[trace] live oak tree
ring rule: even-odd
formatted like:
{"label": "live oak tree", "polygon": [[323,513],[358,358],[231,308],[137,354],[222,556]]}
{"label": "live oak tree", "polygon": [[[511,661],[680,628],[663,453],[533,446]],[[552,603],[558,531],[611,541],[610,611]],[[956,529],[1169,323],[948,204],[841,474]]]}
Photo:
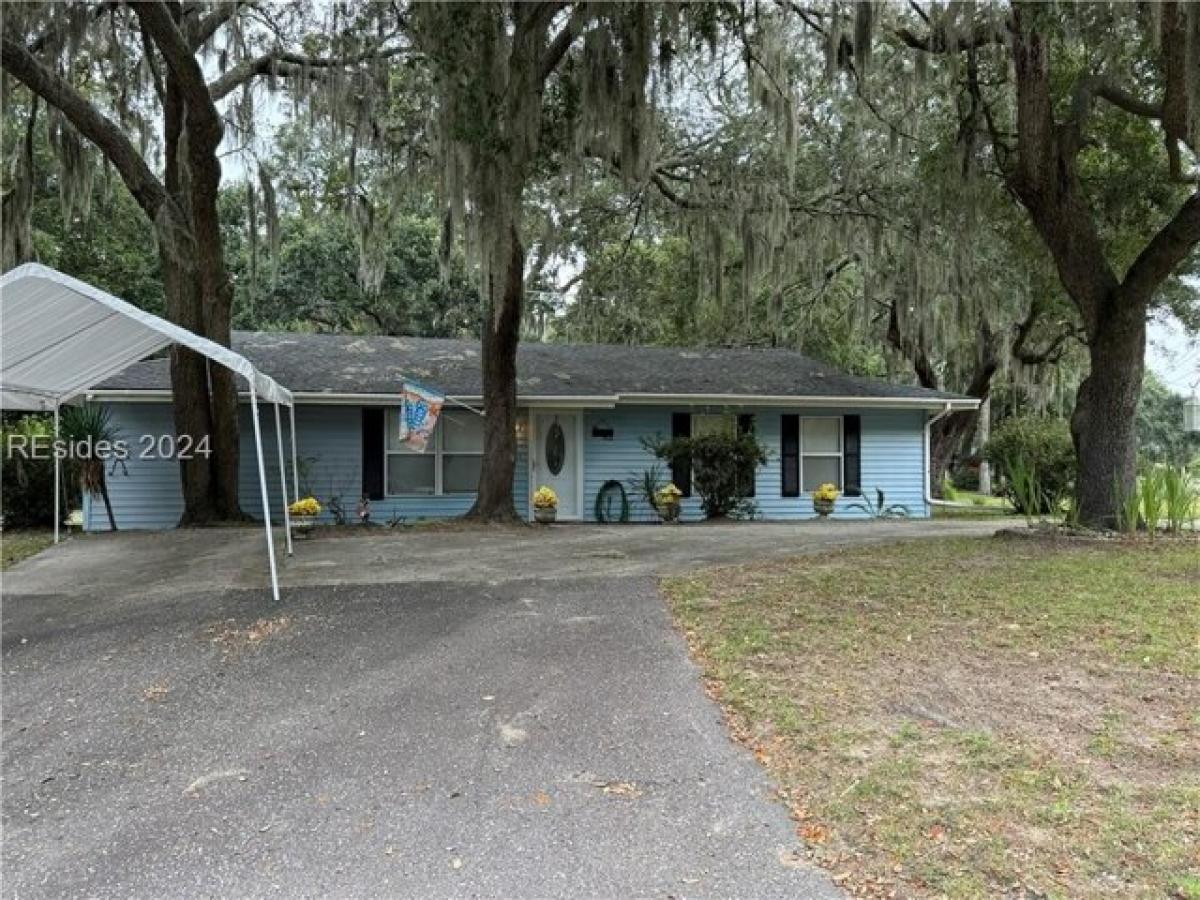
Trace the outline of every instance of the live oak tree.
{"label": "live oak tree", "polygon": [[[1189,262],[1200,239],[1200,196],[1196,162],[1200,141],[1200,6],[1175,2],[1139,4],[1089,3],[1068,6],[1027,3],[915,7],[916,12],[878,33],[914,54],[918,66],[933,58],[956,85],[964,84],[962,134],[989,147],[1005,185],[1022,205],[1054,265],[1063,288],[1079,314],[1091,367],[1079,390],[1071,423],[1078,459],[1076,498],[1079,518],[1088,525],[1111,525],[1120,498],[1131,490],[1136,470],[1136,411],[1143,376],[1147,315],[1174,273]],[[1156,129],[1162,150],[1156,167],[1141,170],[1124,187],[1153,212],[1136,240],[1116,240],[1101,227],[1104,179],[1096,177],[1106,159],[1140,163],[1142,143],[1130,135],[1144,125]],[[843,59],[861,59],[862,51],[843,30],[834,42],[849,49]]]}
{"label": "live oak tree", "polygon": [[[653,148],[652,110],[648,90],[657,57],[665,59],[680,37],[680,9],[677,5],[501,2],[473,4],[443,3],[414,4],[411,9],[413,35],[434,73],[438,106],[439,157],[443,165],[446,247],[462,231],[478,268],[482,306],[482,367],[485,420],[484,454],[478,493],[470,515],[490,522],[516,519],[512,488],[516,454],[516,357],[525,302],[527,249],[523,218],[529,185],[550,144],[557,144],[563,162],[595,153],[620,158],[620,174],[631,180],[643,176]],[[561,93],[551,105],[547,94],[552,85]]]}
{"label": "live oak tree", "polygon": [[[154,227],[168,319],[226,346],[230,341],[233,292],[225,265],[218,208],[221,167],[219,154],[228,121],[236,124],[243,140],[252,135],[255,119],[253,81],[286,79],[304,89],[346,93],[354,80],[343,74],[400,52],[381,31],[361,33],[357,22],[310,37],[307,43],[336,50],[331,56],[311,56],[298,50],[296,21],[303,23],[307,11],[298,5],[279,11],[236,0],[207,4],[155,0],[141,4],[91,3],[9,5],[4,14],[2,70],[34,93],[52,110],[60,144],[61,177],[70,184],[85,185],[92,165],[80,139],[90,142],[118,175]],[[175,348],[170,355],[175,431],[209,443],[213,453],[180,460],[185,524],[239,518],[237,397],[234,375],[191,351]]]}

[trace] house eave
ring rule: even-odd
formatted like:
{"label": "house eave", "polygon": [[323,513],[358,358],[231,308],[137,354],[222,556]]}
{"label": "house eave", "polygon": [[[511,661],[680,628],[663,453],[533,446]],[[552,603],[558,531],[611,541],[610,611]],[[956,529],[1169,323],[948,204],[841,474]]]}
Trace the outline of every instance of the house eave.
{"label": "house eave", "polygon": [[[800,406],[814,408],[890,408],[965,411],[977,409],[981,401],[974,398],[828,396],[720,394],[677,394],[626,393],[610,395],[557,395],[517,396],[521,407],[611,409],[618,405],[740,406],[757,407]],[[292,391],[296,405],[342,405],[363,406],[395,404],[397,395],[393,393],[313,392]],[[171,390],[130,390],[98,389],[87,392],[87,398],[112,402],[157,403],[171,401]],[[448,399],[465,403],[482,403],[480,395],[448,395]],[[240,392],[239,396],[248,401],[248,392]]]}

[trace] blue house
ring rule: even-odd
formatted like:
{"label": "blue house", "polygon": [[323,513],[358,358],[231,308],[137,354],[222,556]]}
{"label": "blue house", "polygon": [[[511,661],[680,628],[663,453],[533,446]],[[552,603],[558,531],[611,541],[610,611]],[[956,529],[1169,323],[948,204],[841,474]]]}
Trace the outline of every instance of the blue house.
{"label": "blue house", "polygon": [[[762,519],[804,519],[814,515],[810,492],[828,481],[842,489],[834,516],[863,516],[851,507],[857,494],[880,491],[915,517],[929,516],[928,425],[937,416],[977,406],[975,399],[841,373],[796,352],[772,349],[701,349],[525,343],[518,355],[518,456],[513,482],[518,511],[531,517],[531,495],[541,484],[553,487],[560,498],[559,520],[595,520],[596,496],[610,482],[628,483],[657,462],[642,439],[695,434],[718,429],[753,429],[770,456],[753,479],[753,500]],[[340,505],[352,519],[361,495],[369,497],[374,522],[460,516],[472,505],[483,448],[481,417],[463,407],[448,403],[426,453],[414,453],[397,440],[397,390],[405,379],[422,383],[470,406],[481,401],[481,361],[478,341],[281,333],[236,333],[233,347],[294,393],[301,490],[317,496],[325,506]],[[124,529],[172,528],[183,511],[177,462],[137,451],[143,435],[173,434],[168,361],[156,358],[136,364],[88,395],[108,406],[132,453],[108,477],[117,526]],[[242,504],[249,514],[262,515],[253,453],[242,453]],[[683,518],[703,517],[685,466],[669,473],[684,491]],[[90,530],[108,529],[100,504],[85,505],[85,526]],[[656,515],[629,492],[632,521],[653,521]],[[274,446],[274,420],[263,415],[264,444]],[[243,406],[242,434],[250,433],[249,408]],[[269,484],[278,481],[278,469],[268,472]]]}

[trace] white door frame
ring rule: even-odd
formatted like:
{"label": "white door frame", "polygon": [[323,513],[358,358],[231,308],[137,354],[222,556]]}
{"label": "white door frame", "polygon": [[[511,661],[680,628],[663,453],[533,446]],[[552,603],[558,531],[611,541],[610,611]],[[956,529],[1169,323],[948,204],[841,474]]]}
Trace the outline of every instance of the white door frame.
{"label": "white door frame", "polygon": [[575,456],[576,478],[576,502],[577,516],[559,516],[560,521],[582,521],[586,518],[584,510],[584,410],[577,408],[548,408],[536,407],[527,410],[527,426],[528,442],[527,453],[528,485],[527,496],[528,510],[527,517],[532,519],[533,502],[532,498],[538,487],[535,478],[535,464],[540,451],[536,423],[538,415],[573,415],[576,420]]}

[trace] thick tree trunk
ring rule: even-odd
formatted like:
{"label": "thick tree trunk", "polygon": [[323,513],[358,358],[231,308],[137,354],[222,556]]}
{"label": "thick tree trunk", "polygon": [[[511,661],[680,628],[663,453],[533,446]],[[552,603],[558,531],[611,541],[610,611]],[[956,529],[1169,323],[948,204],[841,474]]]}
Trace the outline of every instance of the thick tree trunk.
{"label": "thick tree trunk", "polygon": [[933,495],[940,498],[942,494],[942,486],[949,469],[964,441],[973,434],[978,420],[978,410],[953,412],[934,424],[930,436],[930,484]]}
{"label": "thick tree trunk", "polygon": [[[205,436],[211,444],[212,425],[209,401],[207,360],[204,356],[175,345],[170,354],[173,416],[176,437],[187,435],[195,447],[202,448]],[[200,452],[179,460],[184,508],[179,525],[207,525],[220,519],[214,500],[211,457]],[[198,308],[194,296],[196,288],[194,272],[182,266],[179,260],[164,247],[164,241],[160,239],[160,255],[167,315],[170,320],[192,331],[202,330]]]}
{"label": "thick tree trunk", "polygon": [[[516,460],[516,364],[524,284],[525,251],[515,225],[510,223],[511,253],[503,274],[504,281],[498,310],[486,306],[482,331],[482,368],[485,417],[484,452],[477,497],[468,517],[493,522],[509,522],[518,520],[513,497],[513,482]],[[489,284],[488,295],[496,295]]]}
{"label": "thick tree trunk", "polygon": [[1136,411],[1143,379],[1146,332],[1145,316],[1139,304],[1125,304],[1124,314],[1106,317],[1089,342],[1091,371],[1080,387],[1071,424],[1078,461],[1076,492],[1077,510],[1081,522],[1091,527],[1114,527],[1119,500],[1133,489],[1136,476]]}
{"label": "thick tree trunk", "polygon": [[[223,346],[231,345],[232,288],[225,268],[217,206],[221,168],[216,155],[216,144],[210,136],[204,153],[198,153],[194,147],[201,141],[190,135],[192,149],[191,156],[192,216],[197,249],[196,253],[203,335]],[[228,368],[210,363],[208,384],[213,454],[211,458],[213,498],[217,515],[224,520],[245,519],[239,504],[239,427],[236,377]]]}

